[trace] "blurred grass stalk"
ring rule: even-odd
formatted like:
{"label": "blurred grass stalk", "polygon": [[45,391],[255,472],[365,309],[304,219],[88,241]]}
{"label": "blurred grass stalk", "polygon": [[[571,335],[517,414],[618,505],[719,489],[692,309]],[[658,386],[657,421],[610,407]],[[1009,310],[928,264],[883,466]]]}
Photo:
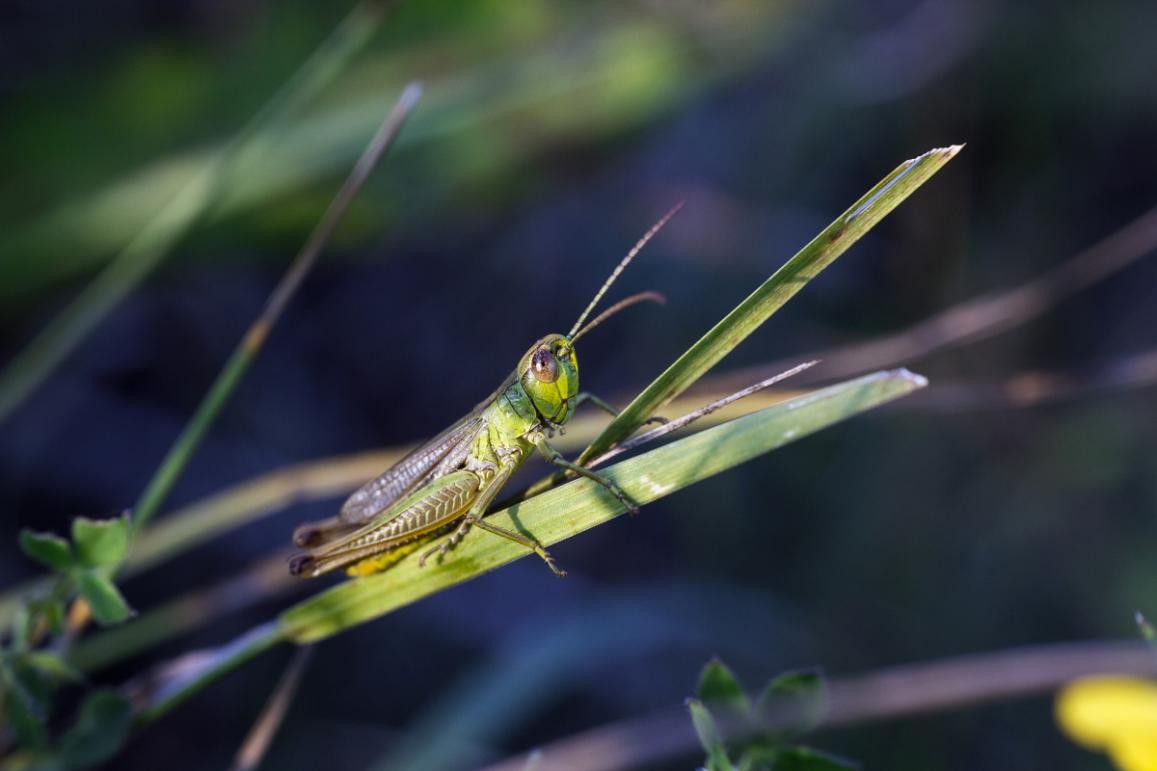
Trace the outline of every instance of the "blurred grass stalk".
{"label": "blurred grass stalk", "polygon": [[256,771],[262,764],[275,736],[280,728],[295,697],[309,662],[313,648],[306,646],[298,649],[293,656],[276,689],[270,696],[259,718],[250,731],[234,759],[229,771]]}
{"label": "blurred grass stalk", "polygon": [[[290,129],[290,123],[306,104],[314,100],[370,41],[385,12],[382,3],[366,2],[357,5],[296,73],[218,153],[187,169],[171,192],[153,187],[140,211],[148,213],[136,233],[123,232],[128,243],[59,315],[52,320],[0,373],[0,423],[32,393],[61,361],[167,256],[180,239],[208,215],[241,177],[238,170],[266,160],[268,149]],[[80,223],[66,219],[55,223],[53,230],[71,234]],[[157,200],[168,200],[157,212],[154,205]]]}
{"label": "blurred grass stalk", "polygon": [[[909,718],[1044,694],[1076,679],[1093,675],[1114,674],[1157,675],[1157,658],[1142,642],[1124,641],[1061,643],[1012,649],[890,667],[850,677],[833,679],[825,683],[826,707],[817,731],[871,722]],[[578,767],[608,769],[664,767],[675,759],[701,753],[701,748],[684,706],[680,705],[648,715],[583,731],[533,750],[536,771],[562,771]],[[755,730],[772,734],[799,727],[801,719],[798,700],[771,701],[758,725],[722,725],[724,735],[730,739],[751,738]],[[519,771],[528,767],[527,752],[484,767],[483,771]]]}
{"label": "blurred grass stalk", "polygon": [[[421,87],[413,82],[403,90],[392,110],[384,118],[352,170],[326,210],[312,233],[285,272],[264,307],[214,381],[195,412],[155,472],[132,513],[131,525],[137,530],[143,528],[159,508],[203,438],[255,359],[284,310],[311,270],[341,219],[379,161],[392,144],[421,95]],[[84,614],[71,632],[76,633],[87,624],[88,614]],[[73,608],[86,607],[87,594],[73,603]],[[107,568],[110,573],[116,570],[119,556]],[[69,646],[67,642],[60,647],[66,650]]]}
{"label": "blurred grass stalk", "polygon": [[[988,339],[1035,319],[1066,299],[1114,275],[1147,257],[1157,255],[1157,207],[1153,207],[1092,245],[1062,260],[1053,267],[1013,287],[990,291],[958,303],[898,332],[824,351],[805,354],[802,358],[817,358],[822,361],[812,370],[800,377],[801,383],[844,378],[868,370],[911,363],[934,352],[941,352]],[[778,361],[712,378],[713,387],[723,389],[733,389],[794,364],[795,359]],[[1142,366],[1143,354],[1132,357]],[[1110,380],[1114,374],[1106,373],[1103,379]]]}
{"label": "blurred grass stalk", "polygon": [[412,82],[403,91],[393,108],[380,125],[353,169],[312,233],[272,293],[264,309],[243,338],[213,383],[184,430],[177,439],[133,508],[132,515],[134,527],[139,530],[155,515],[201,440],[247,371],[290,300],[305,279],[333,234],[340,220],[380,159],[393,143],[403,124],[420,97],[422,88]]}
{"label": "blurred grass stalk", "polygon": [[[236,167],[228,188],[209,212],[214,219],[250,210],[352,162],[384,108],[382,94],[403,86],[402,73],[425,83],[430,96],[398,149],[406,151],[437,142],[439,174],[428,180],[432,190],[453,190],[490,172],[524,163],[545,147],[619,133],[639,125],[781,46],[801,25],[798,3],[714,3],[710,17],[666,6],[659,12],[645,5],[624,5],[610,18],[588,13],[582,3],[571,7],[575,15],[528,15],[496,3],[483,12],[513,18],[491,20],[482,52],[489,56],[463,68],[457,56],[432,56],[426,40],[401,41],[386,54],[369,57],[342,80],[342,94],[273,132],[260,131],[246,142],[254,151],[229,162]],[[32,291],[92,268],[144,228],[157,200],[168,200],[202,170],[216,166],[229,145],[170,156],[26,224],[16,224],[0,235],[0,298]],[[460,41],[468,51],[478,50],[477,31],[466,30]],[[399,199],[415,194],[409,186],[398,189]],[[374,4],[365,3],[355,13],[370,14]]]}

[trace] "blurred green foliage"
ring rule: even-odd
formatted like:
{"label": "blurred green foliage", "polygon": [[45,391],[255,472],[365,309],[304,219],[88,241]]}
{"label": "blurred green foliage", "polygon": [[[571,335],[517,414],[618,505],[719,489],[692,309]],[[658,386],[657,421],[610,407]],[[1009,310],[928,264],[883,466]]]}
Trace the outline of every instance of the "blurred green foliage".
{"label": "blurred green foliage", "polygon": [[[775,677],[765,686],[753,705],[732,672],[719,659],[712,659],[703,669],[700,675],[696,698],[686,700],[699,739],[707,753],[706,768],[710,771],[844,771],[859,767],[850,761],[795,743],[796,735],[807,732],[822,720],[824,707],[824,683],[818,672],[790,672]],[[792,731],[768,731],[760,722],[772,706],[792,712],[799,720],[799,729]],[[726,740],[720,726],[721,720],[730,738]]]}
{"label": "blurred green foliage", "polygon": [[[341,231],[332,255],[173,498],[177,505],[286,463],[427,436],[474,403],[532,337],[572,317],[600,272],[656,214],[683,197],[688,209],[630,280],[669,295],[669,308],[591,342],[583,384],[603,393],[632,394],[895,160],[950,141],[968,141],[966,156],[732,356],[747,365],[895,331],[955,302],[1028,279],[1124,225],[1157,202],[1157,106],[1152,97],[1157,9],[1151,1],[986,3],[916,0],[882,3],[466,3],[400,4],[362,58],[286,133],[264,148],[211,219],[175,246],[166,265],[106,321],[0,432],[0,574],[7,585],[37,571],[16,547],[19,529],[65,532],[73,516],[115,513],[133,500],[387,103],[411,77],[426,80],[428,100],[393,173],[375,182]],[[270,767],[365,766],[448,709],[500,705],[483,717],[502,724],[469,758],[494,757],[681,700],[706,656],[719,651],[747,681],[814,663],[837,675],[904,661],[1045,641],[1133,635],[1133,612],[1157,606],[1157,417],[1150,389],[1102,391],[1021,409],[1002,387],[1021,375],[1118,374],[1122,358],[1153,349],[1155,267],[1143,262],[998,339],[912,362],[934,382],[925,401],[812,439],[565,545],[566,585],[512,567],[325,644],[269,760]],[[274,93],[349,9],[295,1],[275,6],[33,3],[1,20],[0,365],[5,364]],[[1106,768],[1059,738],[1043,701],[833,732],[819,742],[870,767],[910,769]],[[239,671],[128,748],[122,767],[149,768],[180,758],[224,767],[276,676],[275,661]],[[294,523],[330,512],[310,503],[125,585],[134,606],[147,610],[192,583],[227,575],[284,542]],[[263,608],[158,652],[160,658],[220,641],[277,609]],[[443,377],[447,349],[470,377]],[[99,672],[100,682],[120,682],[130,670]],[[541,654],[546,637],[567,656]],[[499,284],[516,302],[491,302]]]}

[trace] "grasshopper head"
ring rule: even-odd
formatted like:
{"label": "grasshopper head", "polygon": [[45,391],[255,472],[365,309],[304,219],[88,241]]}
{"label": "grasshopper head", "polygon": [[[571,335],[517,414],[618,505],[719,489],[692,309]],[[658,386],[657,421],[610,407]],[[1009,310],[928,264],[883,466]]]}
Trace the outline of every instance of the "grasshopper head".
{"label": "grasshopper head", "polygon": [[566,422],[573,411],[575,398],[578,394],[578,367],[573,345],[583,335],[623,309],[642,301],[664,302],[663,296],[655,292],[642,292],[619,301],[584,326],[584,322],[617,278],[643,247],[684,204],[679,203],[654,225],[635,245],[616,267],[581,314],[568,334],[552,334],[541,339],[524,354],[518,373],[521,384],[531,400],[537,413],[546,423],[558,426]]}
{"label": "grasshopper head", "polygon": [[536,410],[543,420],[559,426],[568,420],[573,410],[573,401],[578,392],[578,371],[577,358],[568,338],[560,334],[552,334],[539,340],[524,355],[520,368],[520,378],[523,388],[531,399]]}

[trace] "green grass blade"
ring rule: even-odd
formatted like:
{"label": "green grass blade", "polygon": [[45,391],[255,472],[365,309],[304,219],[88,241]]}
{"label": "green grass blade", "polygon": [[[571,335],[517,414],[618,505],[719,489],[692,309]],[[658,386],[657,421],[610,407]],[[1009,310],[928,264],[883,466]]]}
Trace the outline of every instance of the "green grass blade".
{"label": "green grass blade", "polygon": [[[835,423],[924,386],[926,379],[903,370],[869,375],[807,394],[706,430],[601,470],[639,504],[650,502]],[[326,638],[527,555],[527,549],[509,540],[473,532],[441,563],[432,562],[422,569],[412,557],[381,574],[342,583],[285,611],[279,619],[285,637],[301,644]],[[556,543],[619,516],[625,509],[591,480],[581,479],[494,514],[488,518],[498,526],[529,532],[546,545]]]}
{"label": "green grass blade", "polygon": [[10,415],[84,338],[169,253],[176,243],[214,207],[233,176],[233,169],[246,154],[252,155],[274,135],[307,103],[319,94],[370,40],[383,12],[376,3],[365,3],[356,7],[292,78],[209,163],[196,169],[160,210],[143,224],[142,228],[66,309],[59,314],[0,372],[0,422]]}
{"label": "green grass blade", "polygon": [[[422,34],[413,40],[396,36],[384,50],[368,53],[342,77],[341,88],[277,132],[263,136],[259,162],[246,162],[231,175],[229,190],[213,205],[212,218],[228,217],[269,204],[272,198],[317,182],[320,177],[347,167],[387,106],[383,94],[404,85],[403,77],[422,80],[430,86],[421,119],[413,123],[398,149],[414,149],[415,174],[426,169],[428,151],[442,159],[438,176],[425,175],[420,198],[437,200],[531,163],[554,147],[569,147],[578,136],[590,141],[636,130],[714,82],[743,71],[806,29],[794,13],[773,3],[736,7],[728,22],[707,29],[689,20],[624,3],[613,18],[602,19],[584,4],[552,4],[535,25],[508,24],[506,3],[482,6],[470,21],[442,18],[443,44],[474,52],[463,60],[432,56]],[[27,223],[6,223],[0,230],[0,303],[88,273],[142,229],[157,200],[168,200],[200,169],[215,162],[223,147],[214,145],[164,157],[100,189],[88,190]],[[420,29],[440,18],[439,8],[407,13],[397,27]],[[382,185],[377,194],[388,201],[413,202],[415,191],[399,182]],[[486,45],[481,46],[474,19],[484,19]],[[722,54],[704,67],[704,46]]]}
{"label": "green grass blade", "polygon": [[31,340],[0,373],[0,422],[11,414],[114,307],[121,302],[160,261],[210,206],[222,172],[218,165],[199,171],[172,200],[167,203],[145,227],[81,292],[72,302]]}
{"label": "green grass blade", "polygon": [[755,330],[802,288],[939,170],[962,149],[962,144],[932,150],[897,167],[803,248],[689,349],[629,404],[580,457],[581,464],[602,453],[631,434],[649,418],[690,386]]}
{"label": "green grass blade", "polygon": [[392,144],[421,94],[420,86],[412,84],[404,90],[397,103],[368,144],[363,154],[313,232],[271,295],[266,306],[240,342],[193,416],[166,456],[133,509],[133,524],[138,529],[147,523],[158,510],[206,432],[223,407],[261,348],[270,331],[316,261],[346,210],[367,179],[373,167]]}

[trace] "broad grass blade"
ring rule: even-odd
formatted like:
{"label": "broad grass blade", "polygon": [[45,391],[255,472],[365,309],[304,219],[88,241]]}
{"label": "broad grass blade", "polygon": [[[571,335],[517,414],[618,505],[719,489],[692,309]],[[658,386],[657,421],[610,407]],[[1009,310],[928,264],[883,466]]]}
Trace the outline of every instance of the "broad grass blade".
{"label": "broad grass blade", "polygon": [[[904,370],[876,373],[801,396],[679,440],[600,471],[640,504],[653,501],[847,418],[923,387],[927,380]],[[278,622],[285,637],[301,644],[318,641],[530,554],[524,547],[505,539],[472,532],[442,563],[431,563],[420,569],[414,559],[406,560],[385,573],[342,583],[283,612]],[[491,515],[490,520],[502,527],[531,532],[544,545],[553,544],[622,515],[622,505],[593,482],[580,479]]]}
{"label": "broad grass blade", "polygon": [[580,464],[599,455],[634,432],[650,417],[693,384],[854,243],[938,171],[963,148],[962,144],[933,150],[903,163],[877,184],[804,247],[690,348],[629,404],[580,457]]}

